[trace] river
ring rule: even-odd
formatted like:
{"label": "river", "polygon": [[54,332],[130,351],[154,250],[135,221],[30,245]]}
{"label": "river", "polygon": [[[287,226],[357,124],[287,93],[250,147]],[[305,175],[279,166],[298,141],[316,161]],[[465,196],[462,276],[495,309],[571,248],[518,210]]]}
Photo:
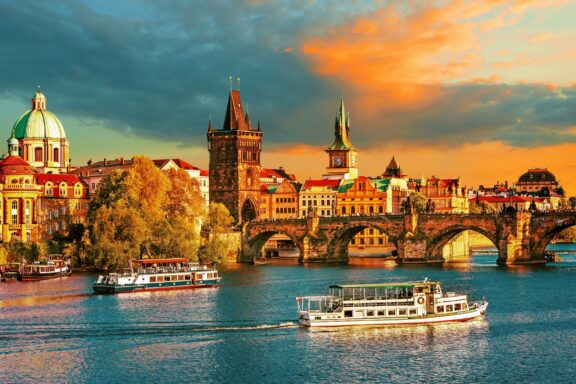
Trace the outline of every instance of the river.
{"label": "river", "polygon": [[[557,244],[550,247],[562,251],[564,262],[538,267],[500,267],[496,265],[496,255],[488,253],[473,257],[470,262],[440,266],[402,266],[374,260],[356,260],[350,265],[230,265],[221,268],[222,285],[217,288],[104,296],[91,295],[91,285],[96,276],[92,274],[75,274],[70,277],[40,282],[0,284],[0,383],[147,383],[168,382],[236,383],[378,382],[395,383],[429,382],[568,383],[576,377],[576,301],[576,245]],[[296,296],[325,293],[329,284],[417,280],[425,277],[441,281],[445,291],[464,291],[473,299],[486,298],[490,303],[486,319],[469,323],[396,328],[362,328],[311,330],[296,326]]]}

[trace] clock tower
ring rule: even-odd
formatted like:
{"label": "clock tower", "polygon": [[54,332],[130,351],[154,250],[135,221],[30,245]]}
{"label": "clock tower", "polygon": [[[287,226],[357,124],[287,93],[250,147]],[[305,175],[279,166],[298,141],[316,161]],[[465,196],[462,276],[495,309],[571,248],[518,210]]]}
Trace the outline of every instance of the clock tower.
{"label": "clock tower", "polygon": [[354,179],[358,177],[357,158],[357,151],[350,141],[350,122],[349,115],[345,109],[343,97],[342,96],[339,110],[336,116],[334,132],[335,138],[334,142],[326,151],[329,156],[329,162],[326,168],[327,173],[323,175],[323,179]]}

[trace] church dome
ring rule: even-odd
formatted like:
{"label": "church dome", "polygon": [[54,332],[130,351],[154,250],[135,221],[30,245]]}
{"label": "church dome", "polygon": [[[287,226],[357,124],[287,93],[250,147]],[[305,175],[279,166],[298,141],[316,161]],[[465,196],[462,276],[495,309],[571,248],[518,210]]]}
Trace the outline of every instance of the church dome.
{"label": "church dome", "polygon": [[554,183],[556,180],[555,176],[549,171],[545,168],[532,168],[525,173],[520,176],[518,181],[521,183],[532,182],[550,182]]}
{"label": "church dome", "polygon": [[32,109],[24,113],[16,122],[13,127],[14,132],[16,139],[33,138],[65,139],[66,135],[63,127],[59,119],[53,114],[46,109],[46,98],[38,89],[32,100]]}

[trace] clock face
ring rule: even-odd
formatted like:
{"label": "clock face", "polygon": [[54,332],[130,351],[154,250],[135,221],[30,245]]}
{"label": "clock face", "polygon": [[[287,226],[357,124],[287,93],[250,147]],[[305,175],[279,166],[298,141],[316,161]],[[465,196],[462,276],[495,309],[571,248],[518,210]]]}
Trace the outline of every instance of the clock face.
{"label": "clock face", "polygon": [[334,167],[341,167],[342,165],[342,158],[338,156],[339,157],[334,157],[333,161]]}

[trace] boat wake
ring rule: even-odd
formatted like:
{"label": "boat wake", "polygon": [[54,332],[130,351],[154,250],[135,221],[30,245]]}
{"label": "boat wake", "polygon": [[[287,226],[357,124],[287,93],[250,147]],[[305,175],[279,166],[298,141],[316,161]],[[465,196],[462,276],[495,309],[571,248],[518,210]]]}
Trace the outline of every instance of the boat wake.
{"label": "boat wake", "polygon": [[194,334],[226,332],[246,332],[282,329],[298,328],[299,324],[289,321],[272,324],[240,324],[236,325],[202,324],[149,324],[143,323],[121,324],[82,324],[78,325],[66,324],[47,324],[27,325],[25,334],[22,331],[22,327],[16,324],[12,326],[8,325],[0,329],[0,338],[7,339],[25,339],[29,338],[62,339],[105,337],[150,336],[176,336]]}

